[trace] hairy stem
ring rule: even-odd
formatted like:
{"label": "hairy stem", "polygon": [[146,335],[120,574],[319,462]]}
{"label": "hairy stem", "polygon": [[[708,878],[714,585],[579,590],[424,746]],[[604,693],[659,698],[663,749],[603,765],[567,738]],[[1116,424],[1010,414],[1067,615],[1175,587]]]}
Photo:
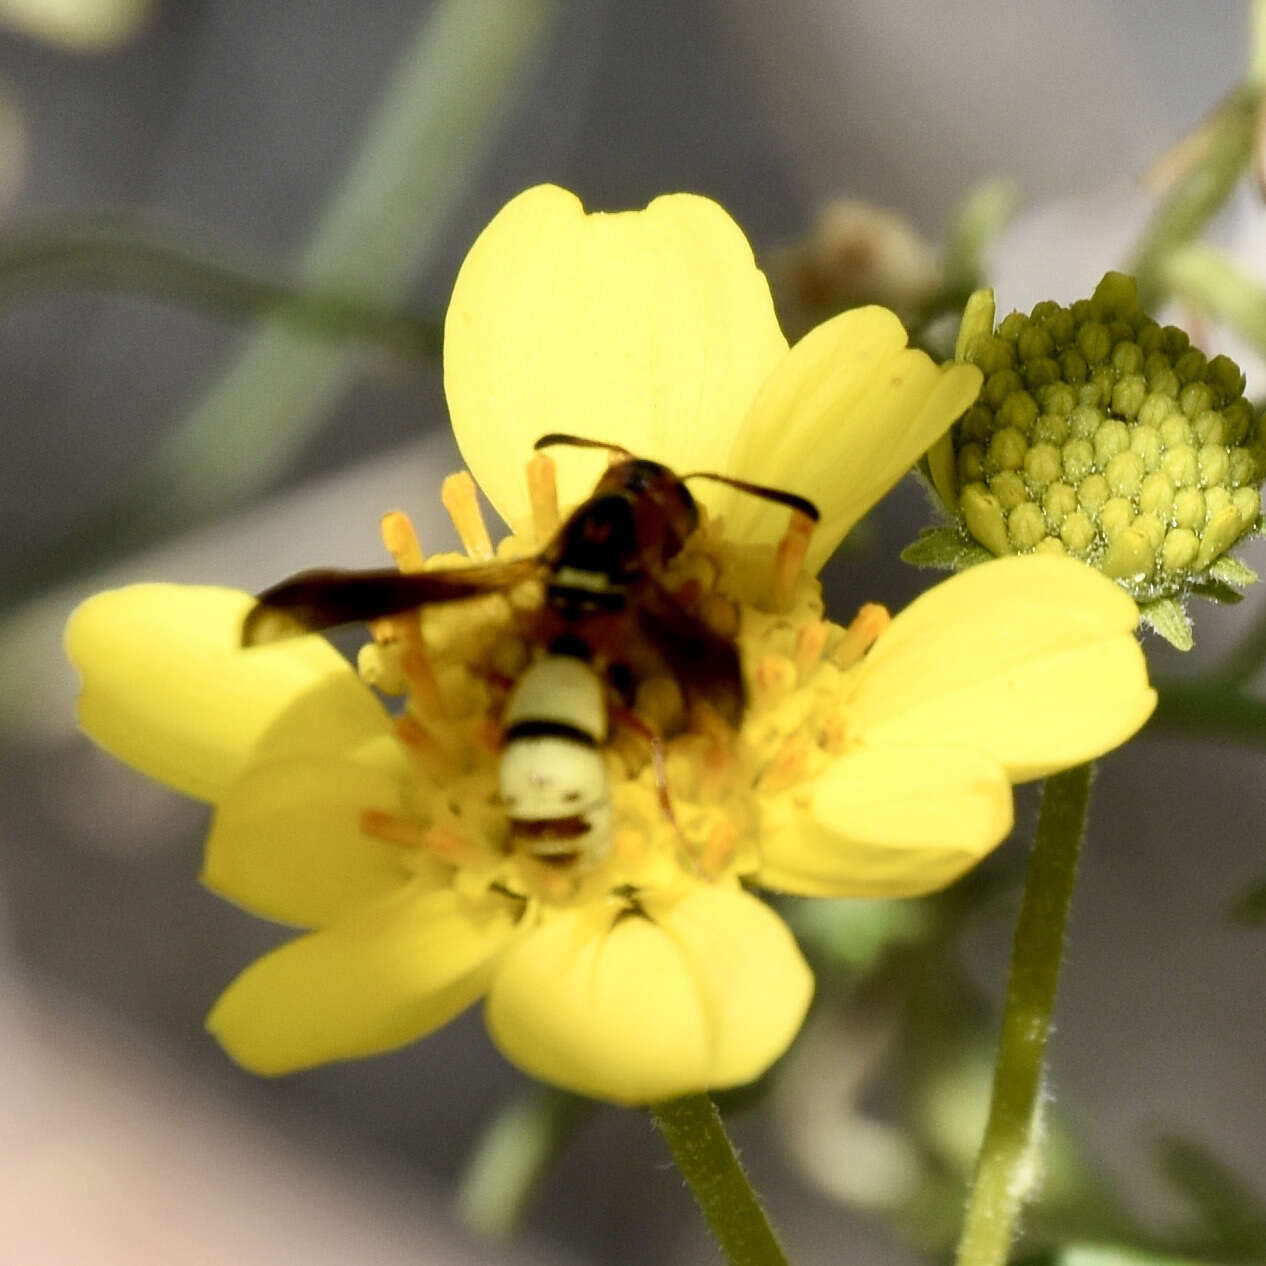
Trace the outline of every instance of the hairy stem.
{"label": "hairy stem", "polygon": [[731,1266],[787,1266],[787,1260],[764,1211],[743,1170],[713,1102],[702,1093],[653,1106],[651,1112],[716,1239]]}
{"label": "hairy stem", "polygon": [[1020,1211],[1037,1177],[1043,1073],[1066,925],[1085,822],[1092,766],[1085,764],[1047,779],[1013,945],[1005,1009],[996,1061],[990,1114],[981,1147],[957,1258],[958,1266],[1004,1266],[1015,1233]]}

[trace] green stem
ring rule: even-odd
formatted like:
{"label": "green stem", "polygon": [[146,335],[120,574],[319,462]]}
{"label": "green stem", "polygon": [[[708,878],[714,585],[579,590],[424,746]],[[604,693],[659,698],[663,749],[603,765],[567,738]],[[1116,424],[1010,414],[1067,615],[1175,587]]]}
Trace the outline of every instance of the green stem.
{"label": "green stem", "polygon": [[1156,262],[1156,278],[1159,284],[1176,298],[1235,328],[1261,350],[1266,350],[1266,288],[1244,273],[1239,265],[1227,254],[1201,242],[1173,248],[1170,253]]}
{"label": "green stem", "polygon": [[1225,744],[1233,744],[1256,750],[1266,749],[1266,703],[1246,693],[1233,682],[1214,678],[1157,683],[1159,702],[1151,724],[1179,734],[1185,739],[1199,739]]}
{"label": "green stem", "polygon": [[714,1104],[702,1093],[652,1106],[651,1112],[718,1243],[731,1266],[787,1266],[787,1260],[758,1199],[748,1181]]}
{"label": "green stem", "polygon": [[1138,280],[1140,301],[1145,309],[1155,308],[1165,295],[1160,266],[1170,253],[1196,238],[1229,197],[1244,172],[1250,157],[1255,118],[1259,101],[1259,91],[1254,87],[1236,89],[1220,106],[1208,126],[1208,135],[1196,160],[1159,204],[1138,244],[1132,270]]}
{"label": "green stem", "polygon": [[542,1181],[594,1107],[594,1102],[555,1088],[535,1084],[500,1111],[478,1140],[459,1182],[456,1200],[460,1220],[483,1239],[499,1241],[509,1239],[518,1229]]}
{"label": "green stem", "polygon": [[[487,152],[562,0],[435,0],[397,65],[360,149],[294,271],[297,284],[390,307],[398,305]],[[130,482],[61,541],[51,555],[27,565],[0,596],[0,607],[18,603],[52,584],[204,521],[273,483],[312,436],[360,369],[361,359],[274,316],[262,322],[231,365],[192,408]]]}
{"label": "green stem", "polygon": [[1069,909],[1088,804],[1091,765],[1082,765],[1047,779],[1013,945],[1007,996],[996,1062],[990,1113],[981,1147],[957,1258],[958,1266],[1001,1266],[1007,1259],[1021,1208],[1035,1181],[1045,1055]]}
{"label": "green stem", "polygon": [[275,315],[304,330],[330,339],[353,338],[375,342],[410,358],[436,360],[440,346],[440,325],[354,297],[297,286],[271,278],[195,246],[159,236],[145,226],[110,218],[17,227],[0,234],[0,305],[9,305],[34,293],[74,289],[136,289],[232,318]]}

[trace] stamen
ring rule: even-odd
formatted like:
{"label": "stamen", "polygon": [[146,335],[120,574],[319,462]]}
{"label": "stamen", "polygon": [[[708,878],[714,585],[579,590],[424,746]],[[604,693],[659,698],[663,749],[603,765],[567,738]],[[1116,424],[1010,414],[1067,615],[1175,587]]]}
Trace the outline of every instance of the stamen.
{"label": "stamen", "polygon": [[444,827],[428,826],[403,816],[374,809],[366,809],[360,813],[360,827],[366,834],[409,850],[424,852],[439,861],[459,867],[478,867],[486,861],[484,853],[477,845],[450,829]]}
{"label": "stamen", "polygon": [[828,636],[828,626],[825,621],[817,620],[804,625],[798,630],[795,651],[795,664],[799,678],[803,680],[810,670],[816,666],[825,648]]}
{"label": "stamen", "polygon": [[758,711],[776,707],[795,688],[797,677],[796,666],[785,656],[772,653],[761,655],[755,666],[752,675],[754,703]]}
{"label": "stamen", "polygon": [[504,741],[504,735],[501,727],[490,715],[479,718],[470,734],[471,742],[476,749],[481,750],[486,754],[499,754],[502,749]]}
{"label": "stamen", "polygon": [[732,785],[735,765],[731,752],[731,743],[722,741],[710,744],[703,751],[698,761],[697,769],[698,779],[696,797],[700,802],[715,803],[723,800]]}
{"label": "stamen", "polygon": [[772,584],[772,600],[776,610],[785,610],[790,604],[796,584],[801,572],[814,526],[814,520],[799,510],[793,510],[786,531],[777,546]]}
{"label": "stamen", "polygon": [[366,834],[407,849],[425,851],[428,827],[418,822],[400,815],[374,809],[366,809],[360,813],[359,824],[362,831]]}
{"label": "stamen", "polygon": [[400,668],[418,710],[424,715],[442,718],[447,717],[447,709],[422,638],[420,624],[415,614],[409,614],[395,620],[395,640],[401,645]]}
{"label": "stamen", "polygon": [[787,739],[761,774],[756,784],[758,791],[767,794],[776,794],[802,780],[807,769],[808,745],[800,735],[793,735]]}
{"label": "stamen", "polygon": [[468,555],[477,559],[486,560],[493,558],[493,547],[478,502],[474,481],[467,471],[460,471],[446,477],[441,487],[441,500]]}
{"label": "stamen", "polygon": [[891,621],[888,611],[881,604],[865,604],[859,610],[831,657],[838,668],[847,669],[860,661]]}
{"label": "stamen", "polygon": [[407,514],[401,511],[390,511],[383,515],[380,521],[380,532],[384,545],[395,561],[398,568],[402,573],[415,573],[423,570],[424,555],[413,525]]}
{"label": "stamen", "polygon": [[443,781],[452,777],[456,771],[456,764],[452,756],[444,749],[430,732],[415,718],[407,714],[397,719],[394,726],[397,737],[404,743],[423,771],[436,781]]}
{"label": "stamen", "polygon": [[732,859],[739,836],[738,828],[726,818],[714,824],[696,864],[699,871],[707,878],[714,879],[720,875]]}
{"label": "stamen", "polygon": [[555,537],[560,524],[560,512],[557,491],[555,462],[546,453],[538,453],[528,462],[526,470],[534,533],[538,546],[543,546]]}
{"label": "stamen", "polygon": [[844,709],[835,709],[824,718],[817,740],[821,749],[831,755],[840,755],[846,750],[848,737],[848,724]]}

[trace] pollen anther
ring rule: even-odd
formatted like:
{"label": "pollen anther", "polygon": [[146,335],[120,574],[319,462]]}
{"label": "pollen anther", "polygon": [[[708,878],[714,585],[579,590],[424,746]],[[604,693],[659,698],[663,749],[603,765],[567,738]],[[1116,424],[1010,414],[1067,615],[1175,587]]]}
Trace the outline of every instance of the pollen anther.
{"label": "pollen anther", "polygon": [[441,489],[441,500],[468,555],[475,559],[487,560],[492,558],[494,553],[490,537],[479,506],[475,484],[469,472],[463,470],[449,475],[444,479]]}
{"label": "pollen anther", "polygon": [[772,599],[775,610],[785,610],[789,605],[805,559],[814,527],[814,521],[798,510],[792,510],[786,531],[777,546],[772,583]]}
{"label": "pollen anther", "polygon": [[526,472],[533,527],[536,541],[541,545],[551,540],[558,530],[561,521],[556,482],[556,467],[552,458],[546,453],[538,453],[527,463]]}
{"label": "pollen anther", "polygon": [[837,667],[847,669],[860,661],[892,620],[886,608],[879,604],[864,604],[845,631],[844,636],[836,647],[831,657]]}
{"label": "pollen anther", "polygon": [[380,533],[385,547],[395,561],[398,568],[402,573],[415,573],[423,570],[424,554],[413,525],[408,515],[401,511],[390,511],[382,516],[380,523]]}

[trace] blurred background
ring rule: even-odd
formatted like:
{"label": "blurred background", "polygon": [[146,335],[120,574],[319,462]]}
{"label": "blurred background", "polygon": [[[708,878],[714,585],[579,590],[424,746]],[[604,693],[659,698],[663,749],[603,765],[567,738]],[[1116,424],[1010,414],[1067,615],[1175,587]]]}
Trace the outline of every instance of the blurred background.
{"label": "blurred background", "polygon": [[[0,1263],[260,1263],[303,1254],[308,1263],[713,1261],[688,1196],[645,1115],[539,1098],[489,1045],[476,1012],[407,1051],[267,1083],[237,1073],[201,1029],[207,1008],[235,972],[283,935],[218,901],[195,883],[207,812],[117,765],[77,736],[59,629],[80,596],[132,578],[207,581],[255,589],[306,564],[379,565],[378,514],[407,508],[429,548],[448,546],[435,492],[457,459],[447,432],[434,331],[465,248],[500,205],[528,184],[555,180],[598,210],[637,207],[669,189],[703,192],[727,206],[773,269],[831,198],[861,199],[901,215],[932,260],[968,196],[990,177],[1014,181],[1015,211],[983,256],[1001,311],[1086,295],[1105,268],[1125,263],[1152,206],[1138,177],[1245,75],[1249,26],[1244,4],[950,3],[934,6],[836,0],[432,0],[309,0],[301,6],[211,0],[5,0],[0,5],[0,408],[3,412],[0,692]],[[1052,1046],[1052,1154],[1044,1199],[1029,1219],[1033,1252],[1050,1239],[1211,1244],[1221,1260],[1265,1260],[1266,1120],[1261,999],[1266,937],[1227,921],[1226,909],[1266,868],[1261,752],[1155,728],[1103,764],[1097,783]],[[937,902],[839,909],[798,925],[822,972],[822,1001],[804,1038],[766,1084],[730,1105],[733,1130],[796,1262],[916,1263],[945,1255],[987,1095],[988,1062],[1034,802],[1026,798],[1016,837],[986,869]],[[472,1208],[471,1157],[508,1104],[559,1147],[514,1242],[473,1240],[453,1206],[459,1185]],[[830,610],[847,617],[865,599],[900,606],[931,580],[896,560],[929,513],[909,480],[827,572]],[[1196,653],[1147,643],[1156,674],[1198,673],[1262,613],[1256,594],[1238,607],[1201,609]],[[1209,232],[1261,276],[1264,238],[1260,203],[1240,189]],[[1209,327],[1204,350],[1240,356],[1259,401],[1266,381],[1248,343]]]}

